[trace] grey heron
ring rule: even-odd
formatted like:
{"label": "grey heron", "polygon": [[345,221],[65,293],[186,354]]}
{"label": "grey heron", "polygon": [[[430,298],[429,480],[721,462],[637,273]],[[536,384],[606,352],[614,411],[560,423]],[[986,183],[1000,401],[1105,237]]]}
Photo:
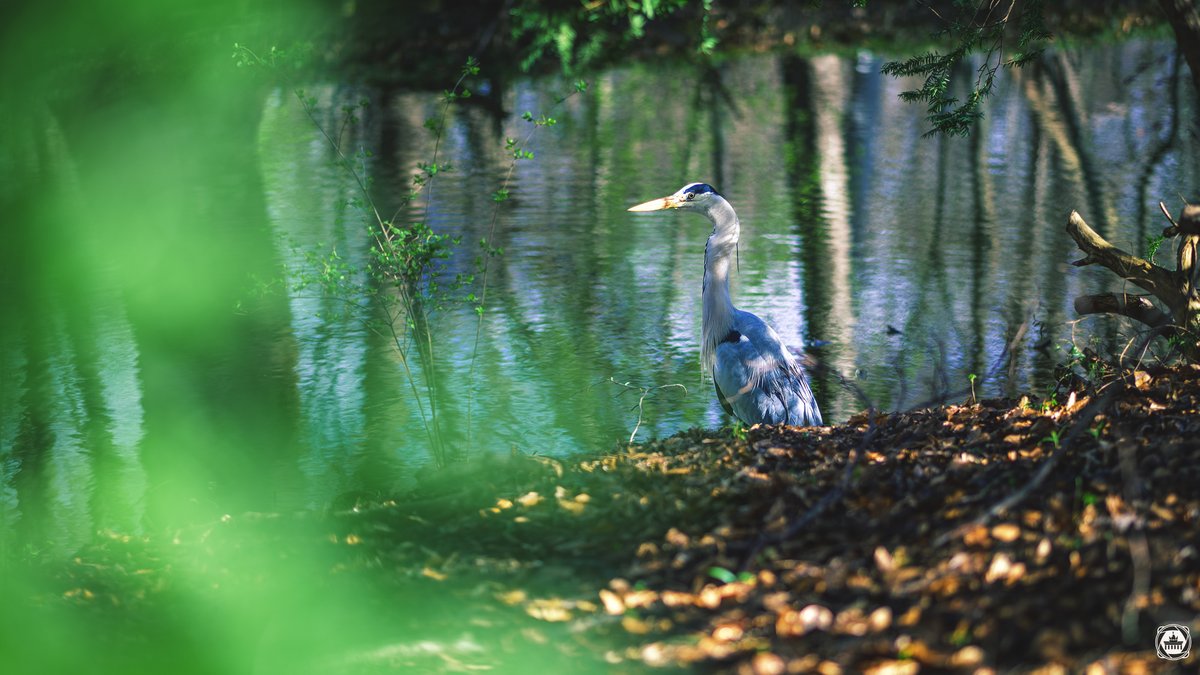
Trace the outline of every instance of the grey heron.
{"label": "grey heron", "polygon": [[718,400],[725,411],[747,424],[787,424],[803,426],[824,424],[801,362],[783,343],[776,332],[757,315],[734,308],[729,289],[729,272],[740,234],[740,222],[731,204],[708,184],[691,182],[672,195],[633,206],[627,211],[640,212],[675,209],[700,213],[712,221],[713,229],[705,247],[702,300],[701,360],[703,369],[712,374]]}

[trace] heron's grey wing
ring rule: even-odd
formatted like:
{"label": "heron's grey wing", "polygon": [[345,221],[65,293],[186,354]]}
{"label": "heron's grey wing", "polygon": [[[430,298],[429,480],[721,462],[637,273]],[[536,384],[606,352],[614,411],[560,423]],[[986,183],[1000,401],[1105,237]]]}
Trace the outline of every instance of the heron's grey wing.
{"label": "heron's grey wing", "polygon": [[714,387],[717,395],[717,399],[725,413],[733,417],[736,417],[733,409],[721,390],[720,386],[717,382],[714,375]]}
{"label": "heron's grey wing", "polygon": [[788,368],[787,381],[786,387],[795,397],[789,406],[788,424],[822,426],[823,419],[810,385],[806,374],[798,361],[793,361]]}
{"label": "heron's grey wing", "polygon": [[714,378],[726,391],[737,392],[730,404],[739,418],[748,423],[756,422],[819,425],[823,423],[822,418],[803,369],[798,359],[790,354],[774,330],[758,317],[750,313],[738,311],[734,329],[741,334],[741,339],[735,343],[722,343],[718,348],[718,362]]}

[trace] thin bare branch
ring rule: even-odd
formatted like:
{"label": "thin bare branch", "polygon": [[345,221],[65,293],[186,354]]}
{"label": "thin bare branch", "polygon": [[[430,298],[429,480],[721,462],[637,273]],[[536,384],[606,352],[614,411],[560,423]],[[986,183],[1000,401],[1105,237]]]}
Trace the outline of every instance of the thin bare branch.
{"label": "thin bare branch", "polygon": [[1179,226],[1166,206],[1162,201],[1159,201],[1158,205],[1165,218],[1172,224],[1161,232],[1164,238],[1168,238],[1176,236],[1180,233]]}
{"label": "thin bare branch", "polygon": [[636,406],[638,410],[638,417],[629,439],[629,444],[633,443],[643,421],[644,403],[647,397],[660,390],[677,387],[683,390],[683,394],[686,396],[688,392],[687,388],[683,384],[675,383],[650,387],[639,386],[629,382],[617,382],[614,377],[609,377],[608,382],[623,388],[627,391],[633,391],[640,392],[639,400]]}
{"label": "thin bare branch", "polygon": [[[502,202],[498,198],[494,205],[486,240],[486,249],[482,253],[482,267],[480,271],[480,293],[477,306],[477,323],[468,370],[468,382],[466,428],[467,441],[470,440],[473,426],[474,376],[481,340],[484,312],[488,295],[490,266],[494,240]],[[497,194],[506,193],[516,169],[518,156],[514,154]],[[534,133],[543,125],[535,123],[529,130],[517,148],[523,148],[529,143]],[[556,100],[551,110],[553,110],[582,90],[577,89]]]}

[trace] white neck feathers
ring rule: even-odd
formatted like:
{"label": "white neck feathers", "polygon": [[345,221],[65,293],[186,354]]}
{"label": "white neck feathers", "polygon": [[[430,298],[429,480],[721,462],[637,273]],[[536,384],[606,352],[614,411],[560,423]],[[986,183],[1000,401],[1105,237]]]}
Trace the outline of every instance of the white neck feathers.
{"label": "white neck feathers", "polygon": [[729,271],[735,255],[740,233],[740,222],[730,203],[718,196],[712,205],[704,214],[713,222],[714,228],[706,244],[702,299],[702,327],[701,350],[702,365],[705,372],[711,373],[714,366],[716,349],[720,342],[725,339],[733,328],[734,318],[734,309],[729,289]]}

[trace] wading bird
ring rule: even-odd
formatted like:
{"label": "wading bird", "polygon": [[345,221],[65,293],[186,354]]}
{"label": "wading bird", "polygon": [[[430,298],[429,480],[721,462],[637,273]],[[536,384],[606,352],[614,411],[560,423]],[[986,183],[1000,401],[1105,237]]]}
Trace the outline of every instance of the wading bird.
{"label": "wading bird", "polygon": [[704,260],[701,350],[702,367],[713,375],[718,400],[726,412],[747,424],[822,425],[822,418],[799,359],[784,345],[775,331],[756,315],[734,308],[730,294],[728,278],[740,231],[739,220],[731,204],[706,183],[691,183],[669,196],[629,207],[628,211],[641,212],[674,209],[701,213],[713,223],[714,228],[707,241]]}

